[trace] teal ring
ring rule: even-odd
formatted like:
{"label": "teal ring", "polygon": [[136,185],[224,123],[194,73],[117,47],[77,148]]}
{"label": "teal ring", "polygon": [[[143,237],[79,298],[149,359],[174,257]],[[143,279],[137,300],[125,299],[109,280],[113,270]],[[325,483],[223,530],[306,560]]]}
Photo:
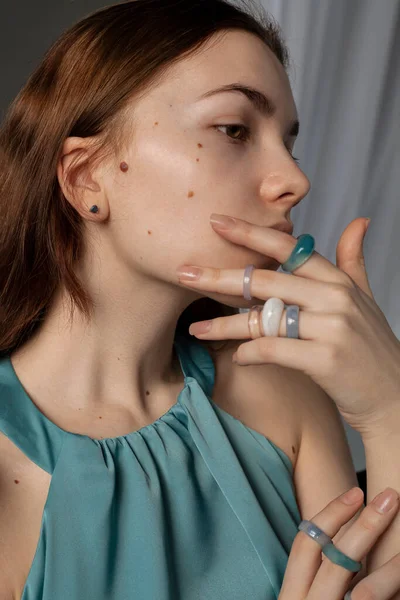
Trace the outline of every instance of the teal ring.
{"label": "teal ring", "polygon": [[303,234],[298,236],[296,245],[293,250],[287,261],[281,265],[283,270],[289,273],[293,272],[294,270],[298,268],[308,260],[313,253],[315,246],[315,240],[313,236],[309,234]]}
{"label": "teal ring", "polygon": [[349,557],[343,553],[331,542],[323,547],[322,551],[324,555],[328,558],[334,563],[352,572],[356,572],[360,571],[362,567],[362,563],[354,560]]}

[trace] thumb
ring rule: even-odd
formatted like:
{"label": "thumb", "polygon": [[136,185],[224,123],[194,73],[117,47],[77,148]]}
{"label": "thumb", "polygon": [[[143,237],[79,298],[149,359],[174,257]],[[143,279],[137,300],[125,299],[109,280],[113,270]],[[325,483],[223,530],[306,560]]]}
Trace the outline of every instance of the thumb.
{"label": "thumb", "polygon": [[373,294],[369,284],[365,263],[364,252],[364,242],[369,223],[365,218],[358,218],[350,222],[342,234],[337,245],[336,252],[336,266],[348,274],[353,280],[369,297],[373,299]]}

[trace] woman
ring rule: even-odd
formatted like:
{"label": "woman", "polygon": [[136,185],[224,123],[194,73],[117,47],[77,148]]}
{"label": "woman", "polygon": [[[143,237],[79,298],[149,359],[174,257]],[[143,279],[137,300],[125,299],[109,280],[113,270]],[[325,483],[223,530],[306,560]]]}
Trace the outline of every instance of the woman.
{"label": "woman", "polygon": [[[290,210],[308,193],[311,184],[291,156],[299,120],[287,76],[288,54],[275,24],[221,0],[194,2],[139,0],[103,8],[77,23],[54,44],[9,109],[1,131],[0,215],[2,220],[0,255],[1,324],[0,405],[2,508],[0,519],[2,592],[5,599],[128,599],[276,599],[285,578],[282,600],[310,597],[314,575],[329,563],[335,569],[326,580],[335,598],[342,598],[356,570],[360,587],[365,580],[366,539],[354,555],[355,569],[342,569],[337,556],[322,562],[320,547],[298,525],[318,513],[314,522],[337,542],[345,534],[362,539],[354,528],[368,508],[359,515],[362,498],[341,513],[335,497],[358,484],[335,402],[306,372],[257,357],[249,349],[247,369],[231,363],[232,353],[249,334],[248,317],[237,310],[255,305],[261,273],[271,274],[287,259],[296,242],[287,226]],[[210,227],[209,218],[214,211],[246,219],[252,235],[223,233]],[[187,332],[190,323],[215,316],[232,329],[194,338]],[[208,266],[213,276],[191,284],[176,275],[180,265]],[[248,300],[237,289],[236,275],[252,262],[256,268],[247,284]],[[322,280],[322,266],[311,252],[296,274],[312,267]],[[380,534],[397,513],[397,505],[381,524]],[[251,325],[267,336],[267,319]],[[282,311],[278,335],[287,336]],[[234,85],[237,89],[216,93],[217,88]],[[301,545],[291,553],[295,537]],[[388,575],[380,570],[380,584]]]}

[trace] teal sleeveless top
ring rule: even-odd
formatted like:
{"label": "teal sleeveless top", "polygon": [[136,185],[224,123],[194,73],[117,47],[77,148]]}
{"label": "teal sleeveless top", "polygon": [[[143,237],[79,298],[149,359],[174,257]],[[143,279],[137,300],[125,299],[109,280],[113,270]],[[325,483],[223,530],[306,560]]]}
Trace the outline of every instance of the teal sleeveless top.
{"label": "teal sleeveless top", "polygon": [[45,416],[27,395],[7,355],[0,360],[0,430],[36,464],[52,475],[41,523],[40,537],[22,595],[22,600],[270,600],[278,598],[291,547],[301,519],[295,496],[292,462],[284,452],[265,437],[220,408],[211,399],[214,382],[214,365],[209,351],[196,340],[175,334],[174,344],[184,376],[184,385],[174,405],[156,421],[129,434],[112,438],[96,439],[63,430]]}

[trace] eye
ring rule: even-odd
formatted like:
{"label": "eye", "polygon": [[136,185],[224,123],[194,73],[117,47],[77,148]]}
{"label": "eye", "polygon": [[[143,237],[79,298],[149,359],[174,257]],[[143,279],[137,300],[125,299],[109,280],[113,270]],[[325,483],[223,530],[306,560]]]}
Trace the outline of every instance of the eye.
{"label": "eye", "polygon": [[236,130],[239,130],[239,134],[241,131],[241,135],[232,137],[228,136],[233,143],[239,142],[247,142],[250,137],[251,132],[249,127],[239,124],[228,124],[224,125],[218,125],[213,127],[218,130],[220,128],[224,128]]}
{"label": "eye", "polygon": [[[251,131],[249,127],[241,124],[228,124],[224,125],[218,125],[213,127],[218,130],[221,128],[231,129],[235,130],[239,130],[239,134],[241,131],[241,135],[230,137],[228,134],[228,138],[234,143],[239,143],[248,141],[251,135]],[[289,148],[288,151],[295,162],[299,163],[299,159],[297,157],[293,156],[292,152]]]}

